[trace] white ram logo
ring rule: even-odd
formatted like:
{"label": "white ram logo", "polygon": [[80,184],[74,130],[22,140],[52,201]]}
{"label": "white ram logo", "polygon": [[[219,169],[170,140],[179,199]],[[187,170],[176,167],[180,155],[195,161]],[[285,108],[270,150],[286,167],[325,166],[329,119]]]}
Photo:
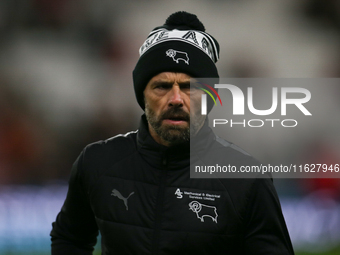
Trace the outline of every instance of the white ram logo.
{"label": "white ram logo", "polygon": [[202,204],[196,201],[193,201],[189,203],[189,210],[191,210],[195,213],[196,213],[197,218],[201,220],[201,222],[204,222],[204,217],[210,217],[216,224],[217,222],[217,218],[218,216],[216,207]]}
{"label": "white ram logo", "polygon": [[183,60],[188,66],[189,64],[189,58],[187,53],[185,52],[175,50],[171,49],[170,49],[166,51],[166,56],[170,57],[177,63],[179,63],[179,60]]}

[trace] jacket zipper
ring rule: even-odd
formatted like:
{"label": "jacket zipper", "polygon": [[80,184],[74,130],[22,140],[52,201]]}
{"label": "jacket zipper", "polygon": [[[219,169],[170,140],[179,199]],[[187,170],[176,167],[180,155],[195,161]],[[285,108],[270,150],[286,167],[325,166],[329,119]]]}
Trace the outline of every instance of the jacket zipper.
{"label": "jacket zipper", "polygon": [[165,186],[167,171],[167,160],[165,156],[166,155],[163,155],[162,160],[162,165],[163,167],[161,175],[160,184],[157,196],[156,207],[155,222],[155,226],[153,240],[153,254],[155,255],[159,253],[159,247],[160,237],[162,212],[164,197]]}

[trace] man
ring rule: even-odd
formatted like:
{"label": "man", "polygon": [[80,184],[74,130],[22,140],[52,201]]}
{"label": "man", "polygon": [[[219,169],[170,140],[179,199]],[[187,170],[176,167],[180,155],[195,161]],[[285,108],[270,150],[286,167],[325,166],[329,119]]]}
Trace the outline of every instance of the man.
{"label": "man", "polygon": [[[190,179],[190,163],[221,164],[258,164],[257,161],[237,147],[215,136],[207,124],[205,117],[200,114],[200,102],[202,91],[190,86],[190,77],[206,77],[219,78],[215,64],[218,58],[219,48],[217,41],[210,35],[204,32],[204,26],[195,15],[184,12],[179,12],[171,15],[163,26],[154,29],[140,49],[140,58],[133,73],[134,85],[137,101],[145,112],[142,117],[139,130],[92,144],[86,147],[73,165],[67,197],[61,211],[53,224],[52,237],[52,254],[92,254],[99,230],[101,234],[102,254],[294,254],[276,193],[270,178],[229,179]],[[213,107],[208,104],[208,112]],[[190,141],[193,147],[190,152]]]}

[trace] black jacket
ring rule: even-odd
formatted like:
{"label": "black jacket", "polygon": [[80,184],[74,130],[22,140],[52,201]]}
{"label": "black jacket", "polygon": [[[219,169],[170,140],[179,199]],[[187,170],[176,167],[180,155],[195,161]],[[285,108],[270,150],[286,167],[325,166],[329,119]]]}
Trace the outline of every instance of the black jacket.
{"label": "black jacket", "polygon": [[[52,255],[61,255],[92,254],[99,230],[101,234],[102,246],[102,254],[132,254],[136,255],[149,254],[211,254],[294,254],[275,189],[270,178],[228,179],[190,179],[189,167],[190,161],[190,146],[187,144],[175,147],[165,147],[155,142],[149,134],[145,118],[143,115],[139,131],[133,132],[89,145],[83,151],[73,166],[67,197],[64,204],[53,225],[52,235]],[[243,162],[247,164],[259,164],[254,159],[226,141],[219,141],[208,126],[204,125],[197,136],[191,152],[191,159],[196,158],[202,162],[217,161],[221,165],[227,165],[231,162]]]}

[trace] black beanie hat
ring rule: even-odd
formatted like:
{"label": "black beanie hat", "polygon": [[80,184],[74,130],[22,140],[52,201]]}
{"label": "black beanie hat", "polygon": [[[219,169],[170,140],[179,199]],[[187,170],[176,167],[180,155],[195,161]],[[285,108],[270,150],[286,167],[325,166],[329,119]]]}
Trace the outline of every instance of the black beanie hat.
{"label": "black beanie hat", "polygon": [[[196,15],[181,11],[170,15],[163,26],[156,27],[148,36],[146,40],[141,47],[139,51],[140,57],[133,72],[133,78],[135,94],[138,102],[143,110],[145,109],[143,92],[150,79],[161,72],[180,72],[185,73],[194,78],[206,77],[209,78],[219,78],[218,72],[215,64],[219,57],[219,44],[212,36],[206,33],[204,26],[198,19]],[[208,111],[210,111],[213,105],[208,100]]]}

